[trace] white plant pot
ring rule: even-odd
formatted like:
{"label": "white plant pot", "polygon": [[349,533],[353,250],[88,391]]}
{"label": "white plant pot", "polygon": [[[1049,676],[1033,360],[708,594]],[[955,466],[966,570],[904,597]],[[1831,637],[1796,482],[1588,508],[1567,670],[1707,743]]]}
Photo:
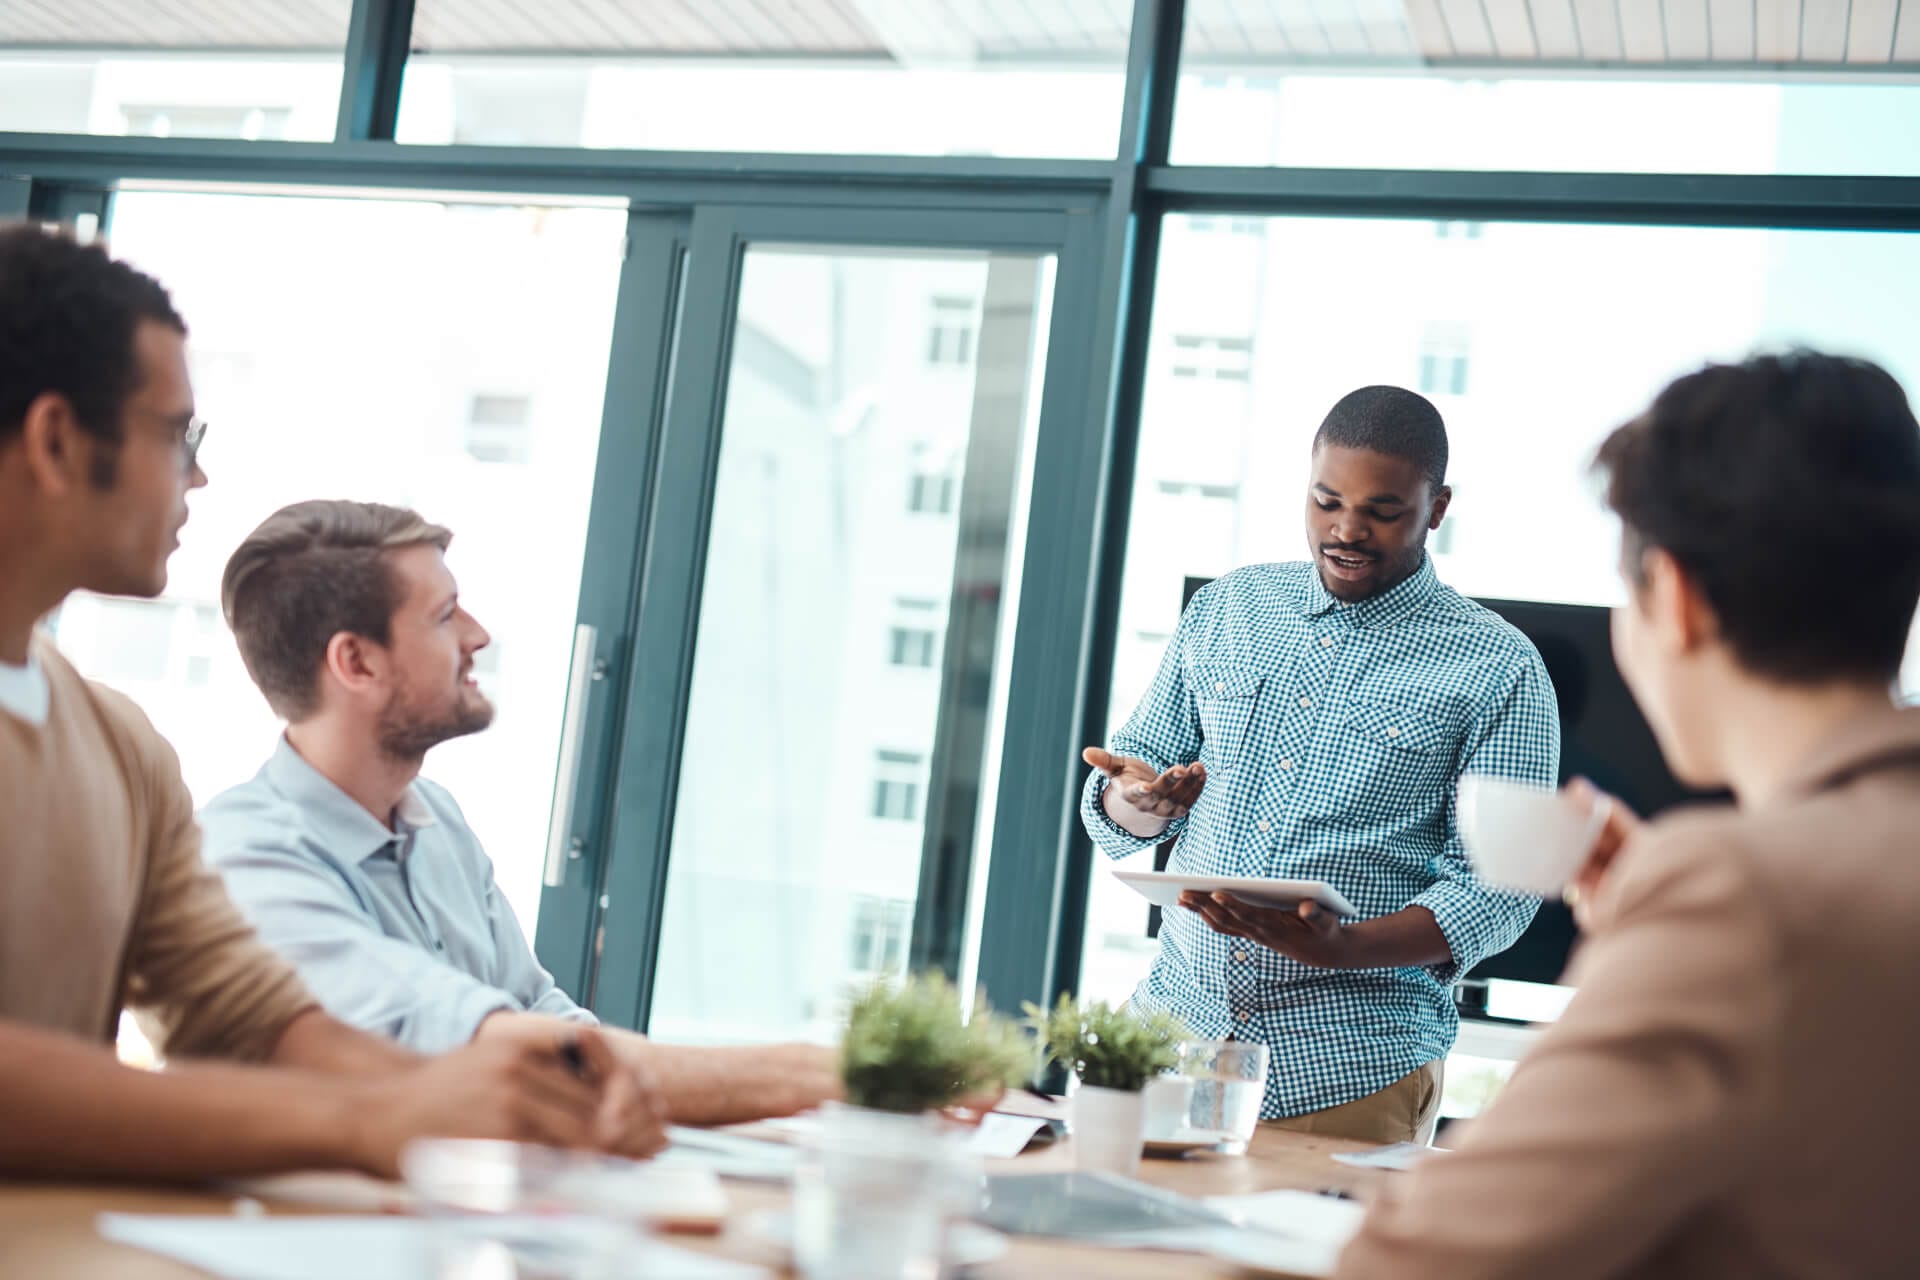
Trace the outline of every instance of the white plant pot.
{"label": "white plant pot", "polygon": [[1137,1175],[1144,1141],[1147,1111],[1145,1095],[1139,1091],[1126,1091],[1082,1085],[1071,1096],[1069,1121],[1076,1170],[1105,1173],[1131,1178]]}

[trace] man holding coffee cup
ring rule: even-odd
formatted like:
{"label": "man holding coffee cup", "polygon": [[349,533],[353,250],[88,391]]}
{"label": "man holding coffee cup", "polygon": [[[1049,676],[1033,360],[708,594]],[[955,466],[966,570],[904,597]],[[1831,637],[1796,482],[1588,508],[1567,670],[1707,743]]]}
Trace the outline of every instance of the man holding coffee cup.
{"label": "man holding coffee cup", "polygon": [[1483,958],[1512,944],[1533,917],[1536,899],[1492,890],[1473,875],[1454,818],[1454,783],[1467,771],[1553,786],[1560,734],[1552,685],[1536,650],[1514,627],[1438,582],[1424,546],[1450,504],[1445,426],[1431,402],[1399,387],[1373,386],[1343,397],[1316,434],[1306,520],[1311,562],[1251,566],[1222,577],[1193,597],[1148,693],[1107,749],[1091,748],[1081,817],[1098,848],[1118,859],[1177,835],[1171,870],[1195,874],[1324,880],[1357,905],[1361,919],[1345,924],[1314,902],[1279,910],[1189,891],[1163,921],[1160,955],[1132,1002],[1177,1012],[1199,1035],[1266,1042],[1274,1056],[1261,1115],[1293,1129],[1385,1142],[1429,1139],[1438,1113],[1441,1065],[1458,1029],[1449,985]]}
{"label": "man holding coffee cup", "polygon": [[1708,367],[1679,379],[1600,449],[1607,503],[1623,522],[1621,568],[1630,601],[1613,614],[1616,659],[1675,776],[1694,787],[1727,786],[1738,804],[1669,814],[1598,849],[1576,882],[1586,940],[1569,975],[1580,994],[1522,1061],[1497,1101],[1440,1157],[1389,1184],[1338,1264],[1339,1277],[1474,1278],[1908,1277],[1920,1274],[1910,1153],[1920,1141],[1911,1095],[1920,1039],[1913,984],[1920,967],[1920,711],[1897,709],[1893,698],[1920,592],[1920,428],[1896,380],[1869,362],[1803,352]]}

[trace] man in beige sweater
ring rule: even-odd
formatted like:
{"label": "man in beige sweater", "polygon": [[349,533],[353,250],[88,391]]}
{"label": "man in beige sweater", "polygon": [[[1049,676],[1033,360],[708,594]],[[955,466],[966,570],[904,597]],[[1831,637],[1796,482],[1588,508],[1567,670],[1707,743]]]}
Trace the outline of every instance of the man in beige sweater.
{"label": "man in beige sweater", "polygon": [[1920,592],[1920,430],[1897,383],[1871,364],[1804,353],[1707,368],[1679,380],[1601,449],[1608,503],[1624,523],[1622,566],[1631,601],[1614,615],[1617,660],[1676,774],[1692,784],[1731,787],[1738,808],[1692,812],[1613,834],[1581,877],[1577,905],[1589,935],[1569,977],[1579,993],[1456,1148],[1391,1185],[1341,1259],[1338,1276],[1583,1280],[1620,1276],[1742,1280],[1797,1277],[1904,1278],[1920,1275],[1911,1159],[1920,1142],[1912,1079],[1920,1056],[1920,711],[1896,711],[1891,698]]}
{"label": "man in beige sweater", "polygon": [[[180,1179],[317,1166],[355,1167],[391,1175],[406,1141],[428,1135],[505,1137],[642,1152],[658,1146],[661,1129],[652,1090],[592,1027],[423,1058],[327,1016],[291,969],[258,942],[201,860],[191,802],[172,752],[130,700],[82,679],[35,626],[73,590],[151,597],[161,593],[190,490],[207,483],[196,457],[201,438],[185,362],[185,326],[159,284],[99,250],[32,226],[0,227],[0,1172]],[[146,1073],[119,1065],[111,1046],[123,1005],[150,1011],[160,1027],[169,1069]]]}

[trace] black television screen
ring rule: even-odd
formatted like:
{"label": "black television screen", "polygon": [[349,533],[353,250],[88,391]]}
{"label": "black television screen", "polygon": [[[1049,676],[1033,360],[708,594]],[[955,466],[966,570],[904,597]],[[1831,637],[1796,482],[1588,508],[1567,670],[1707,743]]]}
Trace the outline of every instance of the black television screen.
{"label": "black television screen", "polygon": [[[1555,687],[1562,728],[1560,782],[1582,775],[1645,818],[1679,804],[1715,798],[1686,788],[1668,772],[1651,731],[1631,697],[1613,659],[1609,608],[1481,597],[1478,602],[1500,614],[1533,641]],[[1543,983],[1555,983],[1563,973],[1577,932],[1568,909],[1557,901],[1544,902],[1532,924],[1511,949],[1486,959],[1465,977],[1472,980],[1499,979]],[[1188,577],[1184,583],[1182,609],[1212,579]],[[1159,848],[1154,865],[1164,868],[1171,850],[1171,840]],[[1157,933],[1159,908],[1150,908],[1148,933]]]}
{"label": "black television screen", "polygon": [[[1678,804],[1712,798],[1684,787],[1667,769],[1652,734],[1619,673],[1612,652],[1609,609],[1602,607],[1482,598],[1478,602],[1495,611],[1528,636],[1540,653],[1559,701],[1562,736],[1560,781],[1583,775],[1645,818]],[[1576,932],[1569,911],[1559,902],[1546,902],[1516,946],[1479,964],[1467,977],[1552,983],[1563,973]]]}

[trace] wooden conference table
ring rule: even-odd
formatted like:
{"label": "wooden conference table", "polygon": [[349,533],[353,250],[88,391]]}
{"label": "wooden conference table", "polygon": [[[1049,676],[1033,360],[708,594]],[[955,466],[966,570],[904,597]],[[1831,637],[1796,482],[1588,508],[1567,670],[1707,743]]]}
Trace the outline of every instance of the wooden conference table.
{"label": "wooden conference table", "polygon": [[[0,1180],[0,1277],[85,1277],[89,1280],[203,1280],[204,1273],[157,1255],[108,1243],[95,1234],[94,1216],[101,1212],[209,1214],[231,1212],[235,1193],[104,1184],[38,1183]],[[1144,1160],[1140,1179],[1189,1196],[1236,1195],[1279,1189],[1360,1191],[1383,1173],[1346,1167],[1329,1159],[1333,1152],[1363,1149],[1369,1144],[1262,1129],[1244,1157],[1197,1155],[1178,1160]],[[1110,1280],[1131,1280],[1135,1277],[1228,1277],[1238,1273],[1231,1265],[1188,1254],[1091,1248],[1015,1238],[1006,1257],[969,1274],[985,1280],[1084,1276]],[[777,1186],[729,1181],[729,1228],[717,1237],[671,1236],[669,1242],[697,1251],[766,1264],[779,1271],[780,1258],[733,1227],[746,1213],[785,1205],[789,1192]],[[985,1162],[994,1172],[1039,1172],[1072,1167],[1066,1143],[1007,1160]],[[328,1178],[353,1199],[376,1204],[383,1184],[349,1175],[314,1175],[315,1183]],[[268,1201],[268,1213],[368,1211],[277,1202]]]}

